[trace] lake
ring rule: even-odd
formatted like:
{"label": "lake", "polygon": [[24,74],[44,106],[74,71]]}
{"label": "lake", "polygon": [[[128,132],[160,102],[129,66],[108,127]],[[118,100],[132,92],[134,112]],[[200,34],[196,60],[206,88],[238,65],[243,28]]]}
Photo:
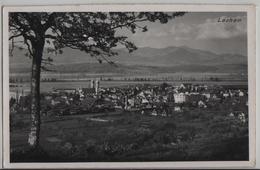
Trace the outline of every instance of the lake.
{"label": "lake", "polygon": [[[100,81],[100,87],[117,87],[129,85],[146,84],[161,84],[165,82],[172,85],[179,85],[183,83],[202,84],[206,84],[211,85],[209,84],[222,85],[246,85],[248,84],[247,81]],[[41,92],[49,92],[53,90],[53,88],[89,88],[90,86],[90,81],[59,81],[57,82],[41,82]],[[29,82],[25,82],[25,83],[16,84],[18,85],[25,90],[29,90],[30,88],[30,84]],[[14,88],[10,88],[10,91],[14,91],[16,89]]]}

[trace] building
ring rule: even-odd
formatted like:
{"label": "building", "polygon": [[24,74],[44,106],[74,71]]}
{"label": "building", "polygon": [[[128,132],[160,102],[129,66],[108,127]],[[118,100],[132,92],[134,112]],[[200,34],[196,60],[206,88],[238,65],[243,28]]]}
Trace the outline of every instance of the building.
{"label": "building", "polygon": [[84,95],[87,96],[93,96],[95,93],[95,89],[93,88],[83,88],[82,90]]}
{"label": "building", "polygon": [[174,95],[174,99],[175,103],[182,103],[186,102],[186,95],[183,93],[175,93]]}
{"label": "building", "polygon": [[9,98],[12,99],[18,100],[19,98],[18,91],[10,91],[9,94]]}
{"label": "building", "polygon": [[94,80],[90,80],[90,88],[94,88],[95,87],[95,83]]}
{"label": "building", "polygon": [[198,107],[201,108],[207,108],[207,106],[201,99],[198,103]]}
{"label": "building", "polygon": [[175,106],[174,109],[175,112],[181,112],[182,110],[180,106]]}
{"label": "building", "polygon": [[240,91],[239,91],[238,95],[240,96],[238,97],[243,97],[244,96],[244,92]]}
{"label": "building", "polygon": [[16,89],[16,91],[10,91],[9,94],[9,99],[11,99],[11,98],[16,100],[18,103],[20,99],[22,96],[28,96],[30,94],[30,90]]}
{"label": "building", "polygon": [[100,83],[98,79],[95,81],[95,91],[97,95],[99,91],[99,89]]}
{"label": "building", "polygon": [[206,97],[207,101],[209,98],[210,100],[211,94],[206,92],[202,94],[202,95]]}

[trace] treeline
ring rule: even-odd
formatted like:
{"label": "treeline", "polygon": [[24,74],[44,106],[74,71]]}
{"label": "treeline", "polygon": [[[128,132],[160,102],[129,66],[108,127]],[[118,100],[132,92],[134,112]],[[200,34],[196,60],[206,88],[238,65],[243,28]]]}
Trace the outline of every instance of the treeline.
{"label": "treeline", "polygon": [[[217,82],[224,81],[242,81],[245,79],[233,79],[225,78],[215,77],[209,76],[211,77],[196,77],[198,78],[192,77],[156,77],[158,78],[150,77],[108,77],[99,77],[101,81],[142,81],[189,81],[213,81]],[[85,81],[88,79],[84,79],[76,78],[70,79],[52,78],[41,78],[41,82],[53,82],[72,81]],[[27,76],[26,78],[22,77],[10,77],[9,82],[12,83],[17,83],[30,82],[30,80]]]}
{"label": "treeline", "polygon": [[145,77],[139,78],[133,77],[135,78],[115,78],[109,77],[111,78],[103,78],[100,80],[109,81],[222,81],[227,80],[227,79],[216,77],[209,77],[203,78],[205,77],[200,78],[188,77],[167,77],[153,78],[149,78]]}
{"label": "treeline", "polygon": [[[18,77],[20,78],[11,78],[9,79],[9,83],[17,83],[30,82],[30,79],[28,78]],[[55,82],[59,80],[55,78],[41,78],[41,82]]]}

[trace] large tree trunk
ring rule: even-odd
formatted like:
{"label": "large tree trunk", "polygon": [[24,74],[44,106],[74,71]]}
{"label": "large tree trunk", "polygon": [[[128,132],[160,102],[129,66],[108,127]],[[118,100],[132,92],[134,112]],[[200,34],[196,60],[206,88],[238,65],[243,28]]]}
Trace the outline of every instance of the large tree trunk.
{"label": "large tree trunk", "polygon": [[41,39],[35,43],[32,44],[32,54],[33,52],[32,63],[31,82],[31,109],[30,107],[31,115],[31,127],[28,140],[29,145],[34,149],[38,148],[39,144],[40,130],[41,119],[40,114],[40,82],[41,64],[42,58],[44,45],[44,41],[45,40]]}

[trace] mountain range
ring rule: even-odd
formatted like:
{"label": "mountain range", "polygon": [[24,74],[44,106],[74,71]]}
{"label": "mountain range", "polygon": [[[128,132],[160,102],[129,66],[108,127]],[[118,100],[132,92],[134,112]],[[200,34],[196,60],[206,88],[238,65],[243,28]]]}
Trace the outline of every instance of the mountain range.
{"label": "mountain range", "polygon": [[[73,72],[106,73],[119,73],[140,72],[157,73],[164,72],[168,73],[175,72],[209,72],[246,73],[247,69],[247,56],[236,54],[217,54],[207,51],[197,49],[193,49],[185,46],[179,47],[169,47],[160,49],[147,47],[139,48],[130,54],[126,49],[114,49],[119,55],[109,58],[117,64],[111,65],[107,63],[99,64],[96,59],[81,51],[67,48],[63,49],[63,53],[55,55],[47,53],[47,50],[44,51],[44,57],[50,57],[54,59],[53,65],[48,67],[49,68],[58,72],[64,72],[68,73]],[[31,60],[24,55],[27,51],[22,48],[15,47],[11,57],[9,57],[10,63],[10,72],[13,73],[30,72]]]}

